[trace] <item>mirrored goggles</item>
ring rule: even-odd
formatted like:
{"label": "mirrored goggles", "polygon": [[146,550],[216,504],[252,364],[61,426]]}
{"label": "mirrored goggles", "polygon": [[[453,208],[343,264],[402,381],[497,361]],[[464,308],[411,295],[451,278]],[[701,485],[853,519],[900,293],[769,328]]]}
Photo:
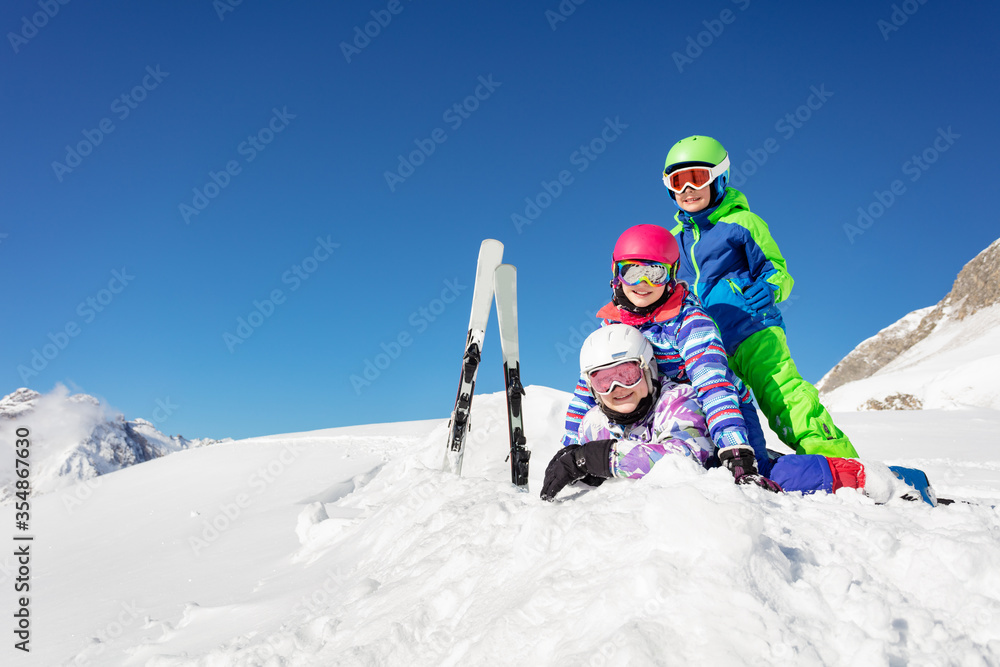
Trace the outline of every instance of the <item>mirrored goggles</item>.
{"label": "mirrored goggles", "polygon": [[643,370],[638,361],[630,360],[615,365],[594,370],[588,374],[589,383],[594,392],[601,395],[609,394],[616,385],[629,389],[639,384],[643,379]]}
{"label": "mirrored goggles", "polygon": [[721,163],[715,167],[695,166],[684,168],[668,173],[664,171],[663,180],[666,187],[673,192],[680,193],[687,187],[691,187],[696,190],[702,189],[709,185],[717,178],[722,175],[729,169],[730,163],[727,155]]}
{"label": "mirrored goggles", "polygon": [[649,285],[654,287],[667,284],[672,278],[672,267],[660,263],[644,262],[633,260],[624,260],[616,263],[616,277],[623,283],[630,286],[635,286],[644,281]]}

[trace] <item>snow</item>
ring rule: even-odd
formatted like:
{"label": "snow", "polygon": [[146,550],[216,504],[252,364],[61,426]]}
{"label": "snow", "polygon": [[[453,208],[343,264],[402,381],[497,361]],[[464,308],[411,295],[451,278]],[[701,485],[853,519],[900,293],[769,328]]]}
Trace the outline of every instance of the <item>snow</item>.
{"label": "snow", "polygon": [[13,443],[16,427],[26,423],[37,424],[44,437],[38,441],[33,454],[36,461],[32,471],[33,484],[37,490],[49,491],[83,477],[64,478],[67,469],[80,459],[77,450],[88,448],[86,443],[97,426],[111,417],[107,408],[91,397],[83,395],[71,396],[65,386],[59,385],[51,393],[45,394],[21,390],[7,398],[24,399],[12,405],[12,409],[3,411],[9,417],[0,423],[0,434],[4,455],[0,463],[0,484],[6,491],[16,478],[14,471]]}
{"label": "snow", "polygon": [[857,410],[871,398],[880,400],[897,393],[910,394],[921,401],[925,409],[960,409],[971,406],[1000,410],[1000,304],[979,311],[963,320],[943,319],[933,332],[870,377],[843,385],[821,396],[829,410]]}
{"label": "snow", "polygon": [[[993,410],[841,413],[835,416],[864,457],[926,469],[939,494],[977,501],[936,508],[897,499],[881,507],[852,489],[822,496],[773,495],[755,487],[737,487],[725,471],[700,472],[686,460],[663,459],[643,480],[613,480],[592,491],[570,490],[552,504],[537,498],[546,463],[557,448],[568,393],[532,385],[524,400],[525,427],[533,453],[529,494],[510,486],[503,393],[475,397],[472,430],[462,478],[441,471],[447,420],[371,425],[255,438],[184,450],[32,499],[31,655],[16,654],[20,665],[564,665],[1000,665],[1000,509],[1000,454],[995,445],[1000,413]],[[5,618],[13,618],[15,558],[0,558]],[[0,507],[0,524],[14,527],[14,506]]]}
{"label": "snow", "polygon": [[70,394],[65,385],[59,384],[51,391],[43,395],[24,387],[0,399],[0,501],[11,498],[17,478],[14,467],[14,445],[17,428],[27,423],[31,425],[32,457],[32,488],[35,493],[49,493],[154,457],[162,456],[185,449],[213,444],[218,441],[207,439],[188,440],[180,436],[167,436],[146,420],[126,421],[120,413],[99,399],[86,394]]}

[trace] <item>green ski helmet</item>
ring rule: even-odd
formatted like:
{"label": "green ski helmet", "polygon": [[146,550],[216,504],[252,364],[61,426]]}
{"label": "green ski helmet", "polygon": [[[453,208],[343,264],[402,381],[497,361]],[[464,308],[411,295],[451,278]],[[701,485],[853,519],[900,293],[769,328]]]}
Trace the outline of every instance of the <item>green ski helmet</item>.
{"label": "green ski helmet", "polygon": [[699,166],[710,167],[710,174],[711,200],[713,205],[718,203],[724,195],[729,178],[729,161],[727,152],[721,143],[708,136],[695,135],[681,140],[674,144],[667,155],[663,174],[664,182],[672,199],[676,202],[675,192],[671,187],[669,175],[682,169]]}

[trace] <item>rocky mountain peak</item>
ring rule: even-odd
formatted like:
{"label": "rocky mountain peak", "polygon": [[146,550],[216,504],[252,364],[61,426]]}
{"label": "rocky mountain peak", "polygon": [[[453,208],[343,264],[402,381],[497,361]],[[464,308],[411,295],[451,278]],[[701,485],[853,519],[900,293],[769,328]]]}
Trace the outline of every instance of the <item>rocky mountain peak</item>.
{"label": "rocky mountain peak", "polygon": [[[181,436],[169,436],[159,431],[156,425],[144,419],[129,421],[95,397],[80,393],[71,395],[65,387],[60,385],[50,393],[42,394],[27,388],[21,388],[0,399],[0,442],[12,442],[14,429],[22,426],[30,428],[32,435],[33,493],[45,493],[85,480],[175,452],[220,442],[209,439],[189,440]],[[0,503],[12,497],[13,472],[0,466]]]}
{"label": "rocky mountain peak", "polygon": [[828,393],[845,384],[870,377],[905,352],[928,337],[946,322],[959,322],[986,308],[1000,304],[1000,238],[965,265],[958,275],[950,292],[936,305],[914,311],[860,344],[820,380],[816,385],[821,393]]}
{"label": "rocky mountain peak", "polygon": [[955,319],[962,320],[984,308],[1000,303],[1000,238],[963,267],[956,280],[951,291],[942,302],[945,306],[950,306],[953,310],[952,315]]}
{"label": "rocky mountain peak", "polygon": [[16,419],[22,414],[32,409],[40,394],[37,392],[27,388],[19,388],[14,392],[0,399],[0,419]]}

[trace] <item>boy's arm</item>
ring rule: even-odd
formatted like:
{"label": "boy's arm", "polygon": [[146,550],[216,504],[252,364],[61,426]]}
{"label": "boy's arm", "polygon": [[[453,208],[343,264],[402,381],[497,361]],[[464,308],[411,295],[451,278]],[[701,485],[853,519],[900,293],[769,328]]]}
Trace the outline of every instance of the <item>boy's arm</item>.
{"label": "boy's arm", "polygon": [[686,303],[679,315],[681,319],[677,335],[677,346],[685,362],[686,371],[692,385],[696,389],[699,401],[705,413],[711,439],[720,449],[733,446],[749,446],[747,429],[740,407],[740,399],[736,388],[727,376],[729,371],[728,360],[720,334],[714,320],[698,305]]}
{"label": "boy's arm", "polygon": [[744,244],[750,269],[752,275],[758,278],[763,277],[775,291],[775,303],[780,302],[789,297],[794,281],[787,269],[787,264],[769,230],[767,223],[753,212],[744,211],[732,217],[729,221],[740,225],[748,231],[753,243]]}
{"label": "boy's arm", "polygon": [[575,444],[580,444],[578,432],[583,418],[590,409],[596,406],[596,402],[592,396],[586,383],[586,378],[581,375],[567,409],[565,424],[565,432],[561,443],[563,447]]}

